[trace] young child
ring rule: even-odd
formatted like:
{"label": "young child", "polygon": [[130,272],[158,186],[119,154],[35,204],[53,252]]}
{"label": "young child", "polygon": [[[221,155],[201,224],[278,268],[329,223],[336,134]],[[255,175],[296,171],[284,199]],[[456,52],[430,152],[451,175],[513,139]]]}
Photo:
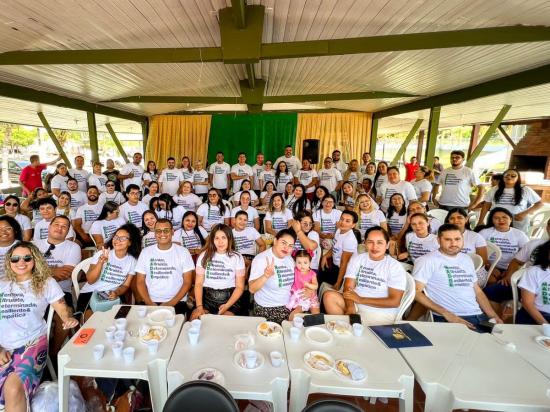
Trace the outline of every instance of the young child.
{"label": "young child", "polygon": [[[295,261],[295,276],[291,291],[290,301],[287,305],[288,309],[292,310],[288,320],[293,320],[293,317],[298,313],[309,311],[313,314],[320,314],[320,304],[316,293],[318,285],[316,274],[311,268],[312,254],[306,250],[298,250],[293,253]],[[303,296],[306,289],[316,292],[310,297]]]}

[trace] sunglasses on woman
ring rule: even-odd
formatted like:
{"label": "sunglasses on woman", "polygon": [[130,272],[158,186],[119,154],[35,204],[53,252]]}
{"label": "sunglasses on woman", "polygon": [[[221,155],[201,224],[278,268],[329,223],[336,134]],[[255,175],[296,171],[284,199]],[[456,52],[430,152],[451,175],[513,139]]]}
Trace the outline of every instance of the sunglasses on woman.
{"label": "sunglasses on woman", "polygon": [[7,202],[3,205],[6,206],[11,206],[18,207],[19,205],[20,204],[13,202],[15,203],[9,202]]}
{"label": "sunglasses on woman", "polygon": [[31,262],[33,259],[32,255],[26,255],[22,256],[16,255],[12,255],[10,258],[11,263],[18,263],[22,258],[24,262],[27,263]]}

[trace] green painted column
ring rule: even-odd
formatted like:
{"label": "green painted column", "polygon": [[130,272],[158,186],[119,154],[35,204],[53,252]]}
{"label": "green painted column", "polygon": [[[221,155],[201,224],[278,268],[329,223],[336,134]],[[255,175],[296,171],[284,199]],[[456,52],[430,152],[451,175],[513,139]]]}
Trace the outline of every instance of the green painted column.
{"label": "green painted column", "polygon": [[425,160],[424,164],[430,168],[434,167],[433,166],[438,134],[439,122],[441,111],[441,107],[434,107],[430,109],[429,127],[428,128],[426,149]]}
{"label": "green painted column", "polygon": [[92,155],[92,162],[100,161],[99,160],[98,146],[97,129],[96,124],[95,113],[91,112],[87,112],[88,130],[89,133],[90,147]]}
{"label": "green painted column", "polygon": [[397,165],[397,164],[399,160],[405,152],[407,147],[415,136],[423,121],[423,119],[417,119],[412,128],[406,137],[398,151],[394,157],[391,163],[391,165]]}
{"label": "green painted column", "polygon": [[377,141],[378,127],[379,119],[377,118],[373,118],[372,123],[371,130],[370,143],[369,150],[371,157],[375,162],[376,159],[376,145]]}
{"label": "green painted column", "polygon": [[68,168],[72,168],[71,162],[66,154],[57,137],[51,128],[46,118],[42,112],[38,112],[37,114],[41,121],[48,134],[52,140],[61,157]]}
{"label": "green painted column", "polygon": [[148,140],[149,123],[148,120],[145,120],[145,121],[141,123],[143,140],[143,156],[145,159],[145,156]]}
{"label": "green painted column", "polygon": [[125,151],[120,142],[115,132],[110,123],[106,123],[105,125],[115,144],[125,163],[130,163]]}

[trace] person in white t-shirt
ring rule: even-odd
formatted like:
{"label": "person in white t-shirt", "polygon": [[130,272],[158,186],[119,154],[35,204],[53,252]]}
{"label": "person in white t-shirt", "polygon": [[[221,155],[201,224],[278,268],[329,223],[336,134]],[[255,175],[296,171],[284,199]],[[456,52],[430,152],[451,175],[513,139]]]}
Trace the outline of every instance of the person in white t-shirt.
{"label": "person in white t-shirt", "polygon": [[426,206],[430,199],[431,194],[433,189],[432,182],[433,181],[432,172],[428,167],[424,166],[420,166],[415,172],[415,179],[411,183],[415,191],[417,199],[421,202]]}
{"label": "person in white t-shirt", "polygon": [[223,152],[218,152],[216,155],[216,162],[211,164],[208,171],[209,175],[209,182],[211,188],[220,190],[223,198],[227,198],[230,186],[230,181],[231,167],[228,163],[224,162],[224,156]]}
{"label": "person in white t-shirt", "polygon": [[333,167],[333,161],[331,157],[326,157],[324,160],[324,168],[318,169],[319,185],[326,187],[331,194],[336,198],[337,197],[337,193],[340,189],[343,183],[343,179],[341,173],[337,168]]}
{"label": "person in white t-shirt", "polygon": [[94,186],[98,188],[101,194],[106,191],[106,184],[108,180],[106,176],[102,173],[101,169],[103,165],[100,161],[95,161],[93,164],[93,173],[89,175],[88,180],[88,186]]}
{"label": "person in white t-shirt", "polygon": [[131,223],[135,225],[139,228],[143,227],[142,226],[142,214],[149,209],[143,202],[140,202],[140,190],[138,186],[133,184],[131,184],[126,187],[127,202],[123,203],[120,207],[119,216],[123,218],[127,223]]}
{"label": "person in white t-shirt", "polygon": [[193,171],[192,181],[195,194],[201,198],[203,202],[205,201],[209,186],[209,178],[208,173],[203,167],[202,161],[198,160],[195,163],[195,167]]}
{"label": "person in white t-shirt", "polygon": [[263,207],[264,211],[268,205],[269,207],[269,205],[271,198],[276,192],[275,184],[273,182],[269,181],[263,186],[263,189],[260,195],[260,203],[264,208]]}
{"label": "person in white t-shirt", "polygon": [[283,196],[279,193],[276,193],[271,196],[269,207],[264,219],[265,233],[274,236],[281,230],[291,227],[293,219],[292,212],[285,207]]}
{"label": "person in white t-shirt", "polygon": [[167,159],[167,168],[164,169],[159,176],[160,192],[169,194],[171,196],[175,196],[177,193],[181,183],[184,181],[183,176],[180,170],[175,168],[176,162],[172,156]]}
{"label": "person in white t-shirt", "polygon": [[202,199],[200,197],[193,193],[193,183],[186,181],[181,183],[177,193],[173,198],[173,199],[177,205],[182,206],[187,210],[196,211],[202,203]]}
{"label": "person in white t-shirt", "polygon": [[306,210],[299,213],[292,224],[292,228],[296,234],[296,239],[294,251],[305,250],[313,254],[311,262],[311,269],[318,273],[322,251],[321,250],[321,243],[319,235],[313,228],[314,224],[312,213]]}
{"label": "person in white t-shirt", "polygon": [[44,318],[50,304],[61,321],[62,328],[69,329],[78,326],[78,321],[71,317],[71,313],[63,299],[63,292],[52,277],[38,249],[29,242],[23,242],[11,247],[6,256],[8,263],[6,267],[6,276],[0,280],[0,331],[0,393],[0,404],[8,411],[29,411],[32,395],[40,383],[42,373],[46,365],[48,348],[47,325]]}
{"label": "person in white t-shirt", "polygon": [[305,188],[308,200],[312,200],[315,189],[319,184],[319,178],[317,172],[311,168],[311,164],[309,159],[302,159],[302,168],[294,174],[294,184],[302,184]]}
{"label": "person in white t-shirt", "polygon": [[198,224],[198,217],[196,213],[192,211],[188,211],[184,214],[180,230],[175,231],[173,242],[184,246],[189,252],[195,262],[202,249],[206,242],[205,240],[208,236],[208,234],[204,228]]}
{"label": "person in white t-shirt", "polygon": [[[403,196],[399,193],[395,193],[390,197],[389,206],[387,213],[387,218],[389,233],[392,241],[399,243],[403,236],[406,230],[407,218],[407,210]],[[390,251],[393,256],[393,249],[390,245]]]}
{"label": "person in white t-shirt", "polygon": [[[432,197],[435,205],[440,208],[447,210],[454,207],[462,207],[471,210],[473,205],[477,205],[481,201],[484,191],[484,187],[480,183],[479,179],[470,168],[463,165],[465,156],[464,151],[455,150],[450,153],[451,167],[442,171],[439,177],[439,182],[434,185]],[[477,187],[477,193],[474,201],[470,201],[470,193],[473,187]],[[439,190],[439,186],[442,186],[441,195],[438,199],[436,198]]]}
{"label": "person in white t-shirt", "polygon": [[260,179],[261,175],[265,168],[264,165],[264,153],[258,152],[256,156],[256,163],[252,167],[253,176],[252,177],[252,188],[257,196],[259,196],[263,187],[260,184]]}
{"label": "person in white t-shirt", "polygon": [[59,163],[56,167],[56,171],[54,176],[51,181],[51,192],[55,195],[53,196],[59,197],[61,191],[67,191],[68,189],[67,184],[67,180],[71,177],[68,173],[68,170],[65,163]]}
{"label": "person in white t-shirt", "polygon": [[269,321],[275,322],[280,324],[289,317],[290,311],[286,306],[289,301],[291,293],[291,288],[294,282],[294,269],[295,265],[291,255],[296,239],[294,231],[290,229],[283,229],[276,234],[272,247],[257,255],[252,262],[249,281],[249,291],[254,294],[254,316],[264,317]]}
{"label": "person in white t-shirt", "polygon": [[363,179],[362,173],[360,172],[360,168],[359,163],[356,159],[352,159],[349,163],[347,169],[343,172],[343,181],[348,182],[352,185],[354,190],[357,188],[358,184],[360,185]]}
{"label": "person in white t-shirt", "polygon": [[398,255],[398,260],[403,261],[401,260],[409,259],[413,264],[418,258],[439,248],[437,236],[429,232],[429,223],[427,215],[420,213],[411,215],[410,220],[410,226],[413,230],[405,234],[405,245],[406,251],[402,252]]}
{"label": "person in white t-shirt", "polygon": [[231,169],[232,189],[233,193],[238,192],[241,186],[243,180],[245,179],[250,181],[252,179],[253,173],[252,169],[250,165],[246,164],[246,155],[244,152],[240,152],[238,156],[238,163],[232,166]]}
{"label": "person in white t-shirt", "polygon": [[68,216],[71,220],[75,218],[76,212],[70,207],[71,201],[71,194],[67,191],[62,191],[57,201],[56,215],[63,215]]}
{"label": "person in white t-shirt", "polygon": [[143,213],[142,218],[142,248],[144,248],[152,245],[156,245],[156,240],[155,233],[154,229],[158,218],[155,212],[151,210],[148,210]]}
{"label": "person in white t-shirt", "polygon": [[[5,215],[10,216],[16,220],[19,224],[22,232],[22,240],[30,240],[32,237],[32,227],[30,219],[25,215],[20,213],[20,201],[18,197],[14,195],[8,195],[4,200],[4,205]],[[2,268],[0,271],[4,269]]]}
{"label": "person in white t-shirt", "polygon": [[197,213],[199,219],[199,223],[208,233],[214,225],[222,223],[229,225],[230,223],[230,208],[224,204],[222,197],[222,193],[219,189],[211,188],[208,192],[208,200],[198,208]]}
{"label": "person in white t-shirt", "polygon": [[75,164],[75,168],[69,169],[69,174],[77,181],[78,185],[78,190],[83,193],[86,193],[88,185],[88,180],[90,173],[84,169],[83,169],[85,161],[84,156],[78,155],[74,158]]}
{"label": "person in white t-shirt", "polygon": [[190,158],[187,156],[183,156],[181,160],[180,170],[184,181],[193,182],[193,169],[192,167]]}
{"label": "person in white t-shirt", "polygon": [[377,205],[370,195],[366,194],[360,194],[356,199],[354,211],[358,216],[358,221],[357,228],[361,234],[361,239],[364,239],[365,234],[368,229],[375,226],[379,226],[387,232],[388,230],[386,218],[384,214],[377,207]]}
{"label": "person in white t-shirt", "polygon": [[194,264],[192,258],[187,249],[172,242],[174,232],[171,221],[167,219],[158,219],[155,228],[156,244],[143,249],[139,257],[135,268],[137,289],[145,305],[152,306],[156,305],[174,307],[176,314],[187,314],[187,295],[192,285],[194,273]]}
{"label": "person in white t-shirt", "polygon": [[275,174],[275,181],[276,189],[278,193],[285,193],[285,190],[288,183],[293,184],[293,175],[288,168],[286,161],[282,161],[278,163]]}
{"label": "person in white t-shirt", "polygon": [[[126,201],[124,197],[121,192],[115,190],[116,186],[115,182],[108,180],[105,184],[105,191],[100,194],[98,201],[99,203],[103,204],[109,201],[114,202],[120,205]],[[149,188],[154,184],[158,189],[158,185],[156,182],[152,182],[149,184]]]}
{"label": "person in white t-shirt", "polygon": [[147,164],[142,177],[143,183],[143,187],[149,187],[152,182],[158,182],[158,170],[155,162],[151,160],[150,159],[147,163]]}
{"label": "person in white t-shirt", "polygon": [[[38,200],[35,204],[39,211],[42,219],[35,225],[34,230],[33,238],[33,242],[40,240],[46,239],[48,236],[49,227],[51,222],[56,216],[56,202],[51,198],[43,198]],[[76,236],[74,231],[71,226],[67,234],[67,240],[74,240]]]}
{"label": "person in white t-shirt", "polygon": [[245,283],[245,266],[244,261],[240,253],[236,252],[231,228],[224,224],[214,225],[210,235],[207,239],[204,250],[197,259],[195,285],[194,289],[196,304],[196,308],[192,314],[191,319],[197,319],[208,313],[219,315],[233,316],[239,314],[241,306],[239,301],[244,291]]}
{"label": "person in white t-shirt", "polygon": [[388,180],[387,172],[388,170],[388,163],[385,161],[380,161],[377,166],[375,176],[373,182],[373,193],[377,196],[378,196],[381,186],[387,182]]}
{"label": "person in white t-shirt", "polygon": [[488,211],[495,207],[502,207],[510,211],[513,215],[513,226],[518,229],[528,233],[530,221],[529,215],[532,215],[544,205],[540,197],[534,190],[527,186],[522,186],[520,173],[514,169],[508,169],[503,174],[503,179],[499,181],[498,185],[490,189],[485,195],[481,213],[479,219],[480,224],[485,221],[485,217]]}
{"label": "person in white t-shirt", "polygon": [[119,205],[114,202],[108,202],[104,204],[100,214],[95,222],[94,221],[91,227],[89,233],[93,240],[97,249],[101,249],[105,243],[109,240],[118,228],[125,224],[125,220],[119,216]]}
{"label": "person in white t-shirt", "polygon": [[232,231],[235,245],[235,250],[241,254],[245,262],[246,270],[248,271],[251,263],[256,254],[262,252],[266,249],[266,245],[259,232],[253,227],[247,226],[248,216],[247,212],[240,210],[242,211],[237,212],[234,218],[233,227]]}
{"label": "person in white t-shirt", "polygon": [[322,208],[313,213],[314,226],[314,230],[318,232],[322,243],[321,245],[323,249],[327,250],[331,249],[334,237],[337,229],[337,225],[340,219],[342,212],[335,208],[336,201],[333,195],[329,194],[322,199]]}
{"label": "person in white t-shirt", "polygon": [[337,169],[343,175],[349,166],[341,159],[341,154],[340,150],[334,150],[332,153],[331,157],[333,161],[333,167]]}
{"label": "person in white t-shirt", "polygon": [[181,206],[176,203],[171,195],[167,193],[162,193],[158,198],[158,207],[154,210],[159,218],[164,218],[169,219],[172,223],[174,230],[177,230],[181,228],[181,223],[184,215],[187,210],[182,206]]}
{"label": "person in white t-shirt", "polygon": [[[70,206],[75,212],[81,206],[87,203],[87,197],[86,192],[79,191],[79,186],[77,180],[73,178],[69,178],[67,181],[68,192],[70,193],[71,197],[71,202]],[[87,188],[87,183],[86,186]]]}
{"label": "person in white t-shirt", "polygon": [[265,191],[265,187],[268,182],[272,182],[275,186],[275,170],[272,166],[272,162],[268,160],[269,161],[266,161],[264,170],[261,172],[260,177],[260,187],[261,187],[263,191]]}
{"label": "person in white t-shirt", "polygon": [[14,244],[23,240],[22,235],[22,231],[21,227],[15,218],[11,216],[7,215],[0,215],[0,279],[4,276],[5,272],[5,255]]}
{"label": "person in white t-shirt", "polygon": [[131,184],[137,185],[141,192],[142,185],[142,181],[144,170],[140,163],[141,163],[142,159],[142,153],[135,153],[133,156],[133,162],[125,165],[120,171],[120,173],[117,177],[122,183],[122,188],[127,191],[128,186]]}
{"label": "person in white t-shirt", "polygon": [[411,183],[400,179],[399,168],[392,166],[388,168],[387,175],[388,181],[381,186],[377,193],[377,201],[379,204],[382,211],[387,212],[390,205],[390,199],[394,193],[399,193],[405,201],[405,208],[410,201],[417,199],[414,188]]}
{"label": "person in white t-shirt", "polygon": [[[356,212],[344,210],[341,214],[338,224],[338,228],[336,231],[332,248],[323,254],[320,263],[320,276],[319,283],[326,282],[330,284],[336,290],[340,290],[347,267],[349,261],[352,255],[357,252],[358,242],[358,237],[360,241],[360,234],[355,229],[358,219]],[[329,258],[332,258],[332,265],[329,266]]]}
{"label": "person in white t-shirt", "polygon": [[250,204],[255,207],[259,204],[259,200],[256,194],[252,189],[252,185],[250,181],[246,179],[247,180],[242,180],[242,182],[238,192],[234,193],[233,198],[232,196],[232,201],[235,206],[239,206],[240,204],[240,197],[244,190],[249,192],[250,200]]}
{"label": "person in white t-shirt", "polygon": [[77,209],[76,215],[72,222],[78,239],[84,247],[90,246],[94,246],[93,241],[89,234],[90,229],[92,225],[98,218],[102,209],[102,204],[98,203],[99,195],[99,191],[97,187],[93,186],[89,186],[87,193],[88,202],[85,205],[81,206]]}
{"label": "person in white t-shirt", "polygon": [[415,263],[413,273],[416,285],[415,301],[433,312],[434,321],[439,322],[462,323],[472,329],[476,329],[480,322],[492,317],[497,324],[502,322],[478,284],[473,262],[470,257],[461,252],[463,245],[463,234],[457,226],[449,224],[444,224],[439,229],[438,233],[439,249],[420,257]]}
{"label": "person in white t-shirt", "polygon": [[311,211],[311,205],[310,201],[307,196],[305,187],[300,183],[294,185],[292,194],[286,199],[285,204],[286,208],[290,210],[293,216],[297,216],[301,212],[306,210]]}
{"label": "person in white t-shirt", "polygon": [[325,308],[328,314],[339,315],[360,313],[364,318],[367,325],[391,324],[395,322],[399,306],[407,284],[407,275],[400,263],[386,254],[389,243],[389,234],[378,226],[367,229],[365,243],[367,252],[353,255],[348,263],[345,275],[343,293],[337,290],[326,292],[323,297]]}
{"label": "person in white t-shirt", "polygon": [[287,145],[284,150],[284,155],[277,158],[275,162],[274,167],[276,169],[278,168],[278,164],[282,161],[286,162],[289,171],[293,176],[297,173],[301,166],[301,162],[297,157],[293,155],[293,149],[291,145]]}
{"label": "person in white t-shirt", "polygon": [[248,223],[248,227],[254,228],[256,231],[260,231],[260,220],[259,215],[256,209],[251,206],[251,193],[255,192],[243,191],[240,197],[240,206],[235,207],[231,211],[231,226],[235,228],[235,219],[238,212],[243,211],[247,213]]}

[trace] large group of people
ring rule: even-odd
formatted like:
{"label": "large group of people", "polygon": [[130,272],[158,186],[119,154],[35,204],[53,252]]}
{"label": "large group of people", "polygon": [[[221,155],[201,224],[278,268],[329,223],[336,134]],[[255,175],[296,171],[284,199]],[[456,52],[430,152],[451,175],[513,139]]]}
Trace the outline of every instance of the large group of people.
{"label": "large group of people", "polygon": [[[274,162],[257,153],[254,166],[248,165],[246,153],[239,153],[235,165],[226,164],[223,152],[216,153],[216,160],[205,169],[201,161],[192,162],[188,156],[166,158],[166,167],[160,171],[153,160],[142,166],[142,155],[135,152],[132,161],[117,171],[112,160],[93,163],[92,174],[84,169],[85,158],[77,155],[73,169],[60,162],[47,188],[39,178],[44,166],[36,154],[20,176],[25,198],[9,195],[4,202],[5,213],[0,220],[0,404],[24,406],[40,379],[47,350],[45,312],[50,304],[56,313],[52,349],[58,351],[70,330],[95,312],[122,302],[173,307],[176,312],[196,319],[207,313],[227,316],[252,314],[280,323],[300,313],[361,314],[365,324],[385,324],[394,322],[410,281],[403,261],[411,265],[416,288],[415,303],[408,316],[414,320],[431,310],[435,321],[463,323],[474,330],[482,320],[503,321],[503,303],[511,298],[510,278],[522,264],[530,266],[520,282],[523,306],[518,316],[519,323],[549,323],[550,242],[528,239],[530,216],[543,205],[539,196],[522,182],[518,171],[510,168],[488,193],[472,170],[464,165],[464,152],[451,152],[451,167],[444,169],[437,159],[433,169],[419,165],[415,157],[405,164],[406,178],[402,179],[399,168],[384,161],[374,162],[368,152],[346,164],[337,149],[315,171],[309,158],[299,160],[288,145]],[[76,265],[89,256],[91,264],[76,300],[70,276]],[[488,250],[488,241],[500,249],[502,257],[489,274],[494,257]],[[448,211],[444,222],[426,214],[432,206]],[[471,231],[469,211],[480,210],[479,226]],[[480,255],[484,265],[477,269],[467,253]]]}

